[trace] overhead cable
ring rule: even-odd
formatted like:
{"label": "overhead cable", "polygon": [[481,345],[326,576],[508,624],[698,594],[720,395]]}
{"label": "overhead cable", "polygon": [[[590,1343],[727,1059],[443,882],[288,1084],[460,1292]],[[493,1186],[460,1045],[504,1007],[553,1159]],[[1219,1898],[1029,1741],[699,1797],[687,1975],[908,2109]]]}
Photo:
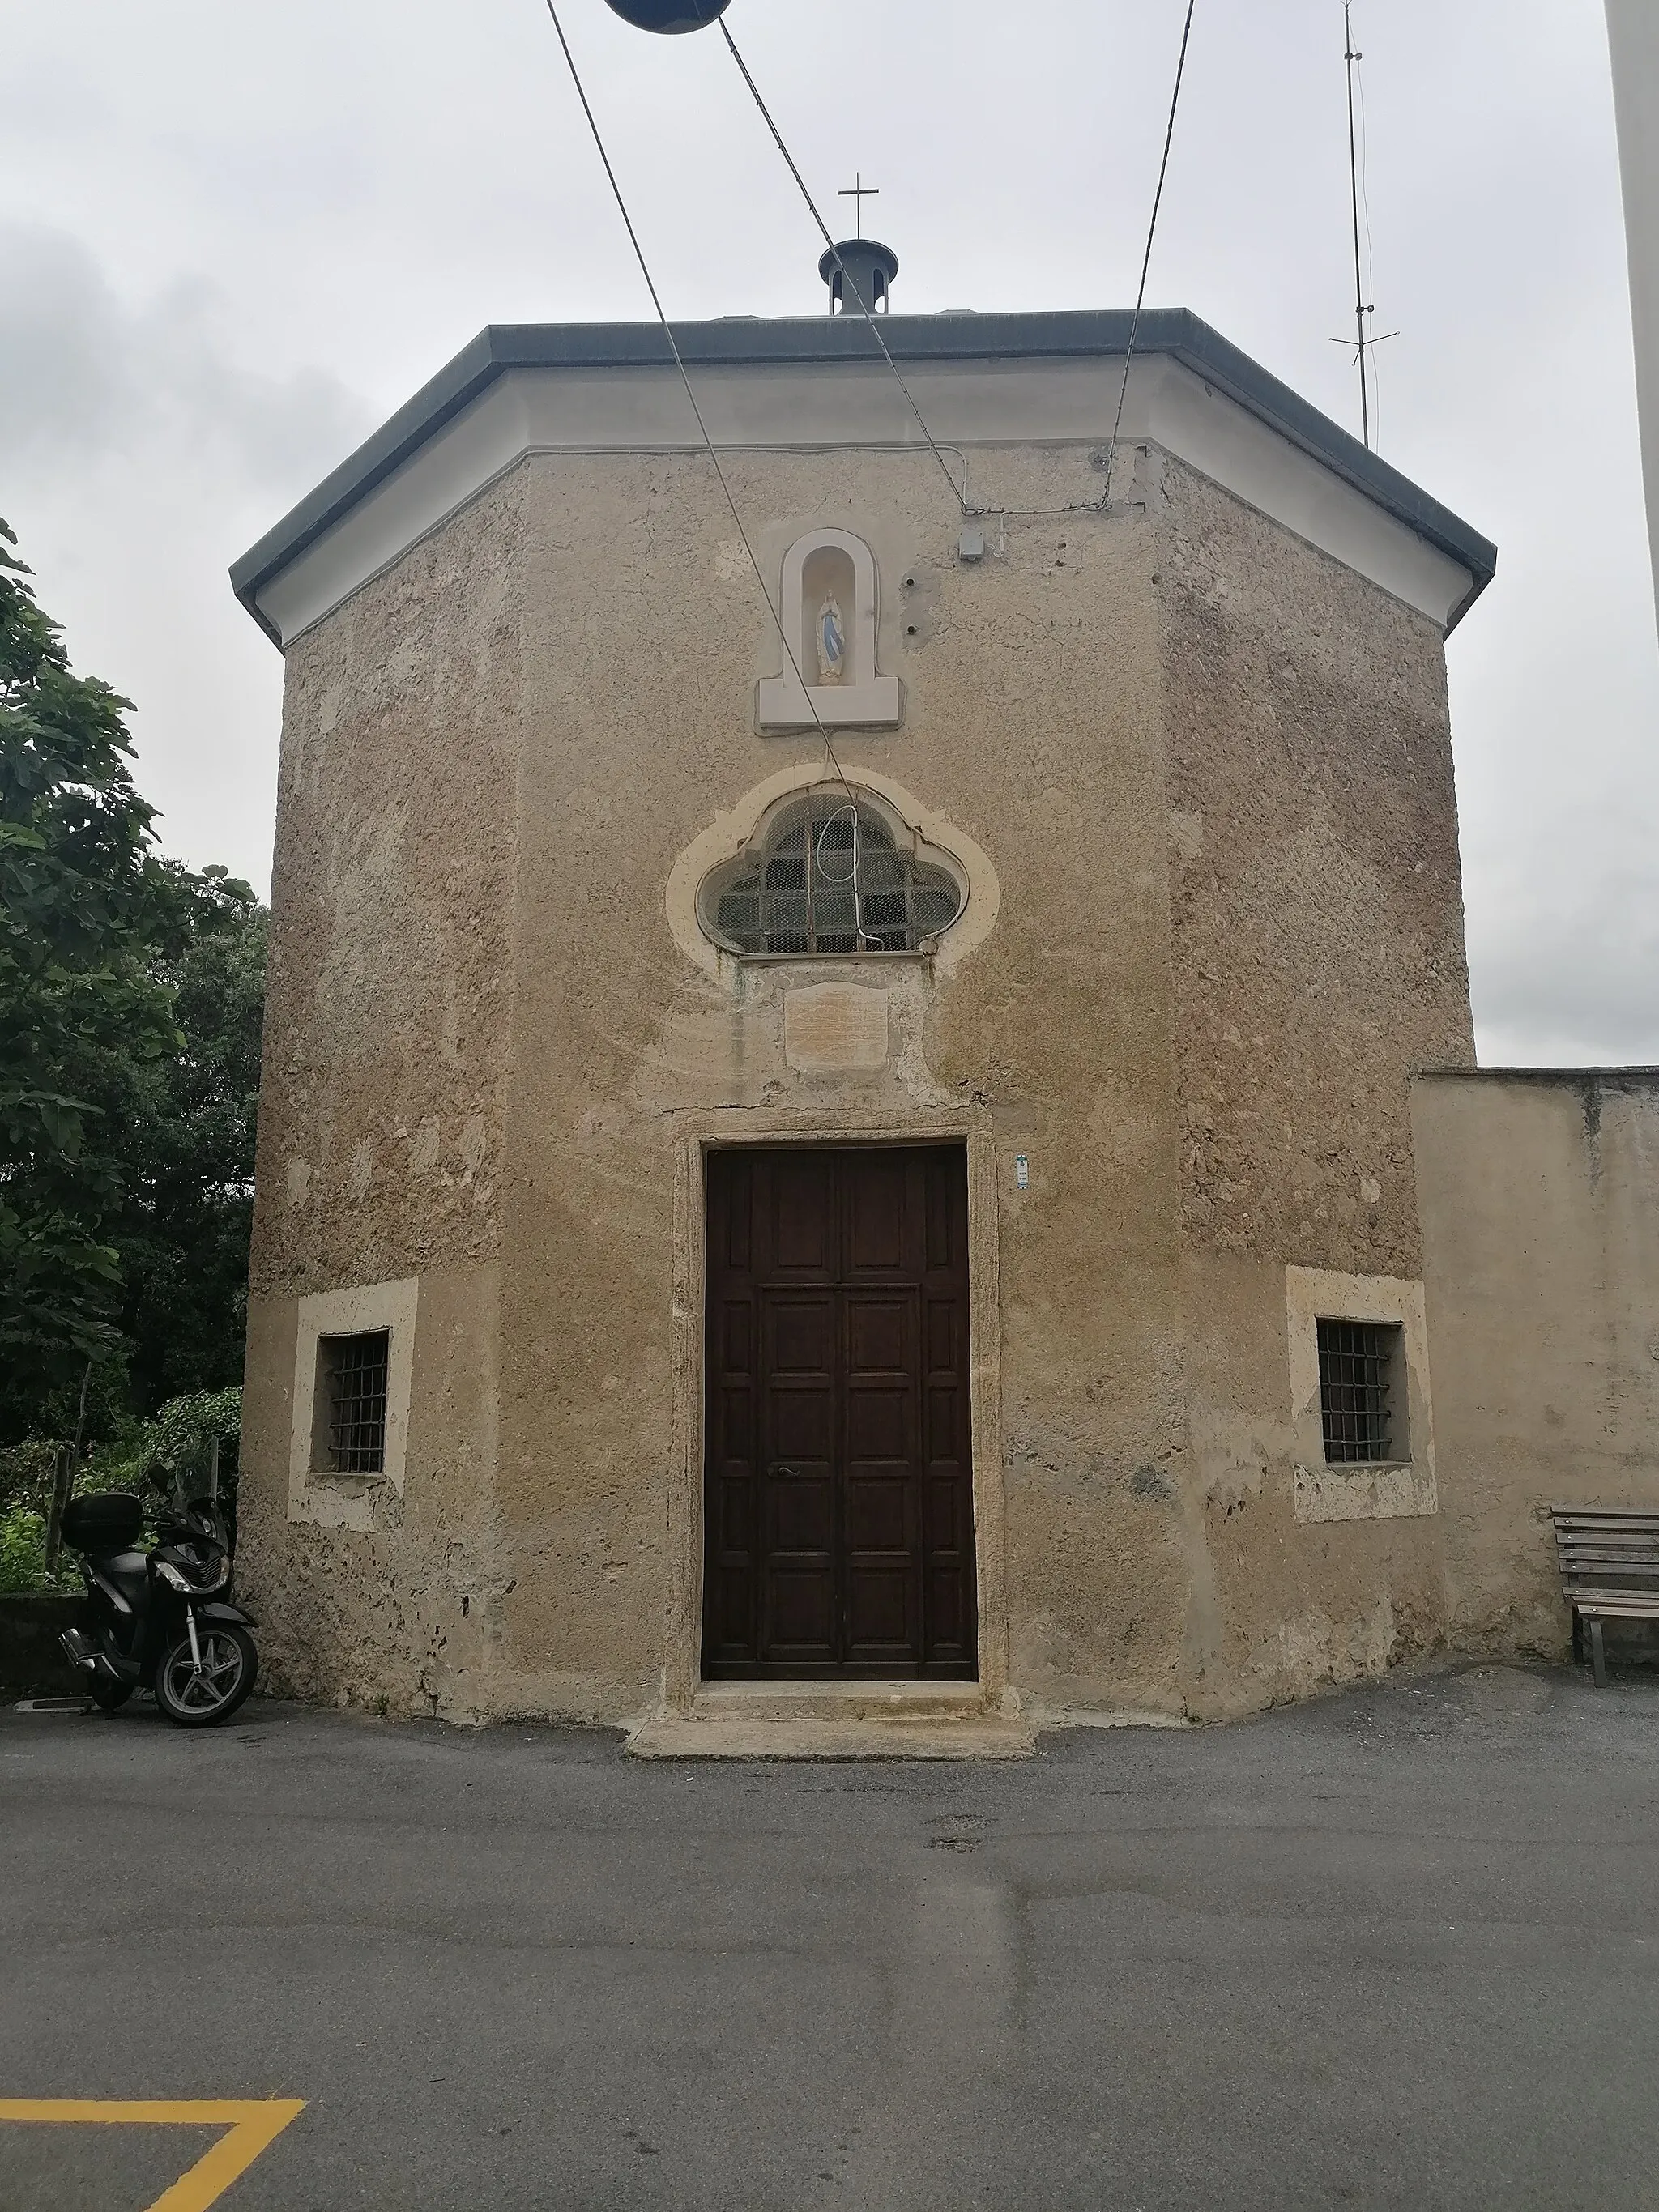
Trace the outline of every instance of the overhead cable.
{"label": "overhead cable", "polygon": [[962,512],[968,512],[965,494],[957,484],[915,400],[881,333],[878,321],[844,264],[810,190],[722,16],[719,27],[733,58],[823,237],[893,374],[906,401]]}
{"label": "overhead cable", "polygon": [[544,2],[638,264],[739,537],[790,665],[806,698],[835,777],[853,799],[853,788],[842,770],[778,606],[775,604],[753,549],[656,287],[553,0]]}
{"label": "overhead cable", "polygon": [[1117,409],[1108,454],[1105,485],[1099,505],[1104,509],[1109,504],[1130,373],[1146,290],[1151,262],[1170,160],[1196,1],[1188,0],[1173,92],[1133,315],[1132,320]]}

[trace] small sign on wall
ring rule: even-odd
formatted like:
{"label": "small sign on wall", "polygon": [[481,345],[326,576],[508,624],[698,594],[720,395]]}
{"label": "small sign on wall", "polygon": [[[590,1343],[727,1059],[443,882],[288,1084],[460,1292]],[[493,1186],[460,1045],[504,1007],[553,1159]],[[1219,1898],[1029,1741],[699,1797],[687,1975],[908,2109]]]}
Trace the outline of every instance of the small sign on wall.
{"label": "small sign on wall", "polygon": [[1017,1188],[1022,1191],[1028,1188],[1030,1180],[1028,1155],[1021,1153],[1015,1157],[1015,1173]]}

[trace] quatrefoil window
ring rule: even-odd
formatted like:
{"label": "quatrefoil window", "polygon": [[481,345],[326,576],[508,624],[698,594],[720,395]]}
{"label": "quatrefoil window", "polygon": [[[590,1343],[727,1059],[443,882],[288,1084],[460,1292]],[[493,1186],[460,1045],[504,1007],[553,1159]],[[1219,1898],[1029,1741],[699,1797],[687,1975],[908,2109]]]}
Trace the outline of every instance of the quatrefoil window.
{"label": "quatrefoil window", "polygon": [[926,950],[959,917],[965,903],[965,886],[946,855],[927,847],[866,793],[830,786],[780,808],[741,854],[706,878],[699,899],[700,917],[707,934],[730,952],[753,958],[916,953]]}

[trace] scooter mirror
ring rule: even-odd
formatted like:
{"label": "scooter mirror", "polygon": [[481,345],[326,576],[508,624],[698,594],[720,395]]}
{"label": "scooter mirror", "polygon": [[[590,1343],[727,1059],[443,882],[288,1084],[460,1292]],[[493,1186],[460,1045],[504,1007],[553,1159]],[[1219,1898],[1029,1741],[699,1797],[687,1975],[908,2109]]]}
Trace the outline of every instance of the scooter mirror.
{"label": "scooter mirror", "polygon": [[709,26],[725,12],[730,0],[607,0],[614,12],[636,27],[655,33],[682,34]]}

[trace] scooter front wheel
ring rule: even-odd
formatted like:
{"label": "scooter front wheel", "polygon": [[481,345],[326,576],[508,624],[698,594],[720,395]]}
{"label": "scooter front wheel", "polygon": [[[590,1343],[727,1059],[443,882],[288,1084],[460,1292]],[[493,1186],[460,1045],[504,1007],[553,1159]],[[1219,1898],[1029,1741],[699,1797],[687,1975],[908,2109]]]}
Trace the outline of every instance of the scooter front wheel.
{"label": "scooter front wheel", "polygon": [[254,1644],[243,1628],[234,1624],[198,1622],[197,1634],[201,1662],[198,1668],[187,1629],[177,1637],[157,1664],[154,1682],[156,1702],[170,1722],[183,1728],[203,1728],[228,1719],[251,1693],[257,1675],[258,1660]]}

